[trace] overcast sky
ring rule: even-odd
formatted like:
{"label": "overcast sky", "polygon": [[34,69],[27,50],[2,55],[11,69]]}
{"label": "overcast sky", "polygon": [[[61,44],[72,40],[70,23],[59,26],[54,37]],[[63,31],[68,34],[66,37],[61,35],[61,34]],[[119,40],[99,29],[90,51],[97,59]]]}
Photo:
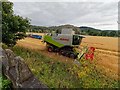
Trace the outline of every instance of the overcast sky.
{"label": "overcast sky", "polygon": [[[107,30],[117,30],[118,28],[118,23],[117,25],[118,17],[118,4],[117,0],[110,0],[110,2],[74,2],[27,2],[14,2],[14,13],[18,15],[20,15],[24,17],[29,17],[27,18],[31,19],[31,24],[35,25],[44,26],[51,26],[67,24],[71,24],[77,26],[88,26],[93,27],[98,29]],[[14,0],[10,0],[10,1],[14,1]],[[18,0],[16,0],[16,1],[20,1]]]}

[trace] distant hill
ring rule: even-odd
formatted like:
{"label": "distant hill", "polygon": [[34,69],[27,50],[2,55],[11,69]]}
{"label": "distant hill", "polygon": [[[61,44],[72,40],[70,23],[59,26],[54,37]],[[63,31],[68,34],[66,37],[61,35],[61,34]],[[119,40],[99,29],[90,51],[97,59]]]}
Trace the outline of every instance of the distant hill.
{"label": "distant hill", "polygon": [[46,27],[44,26],[39,26],[31,25],[31,30],[30,28],[29,32],[33,32],[46,33],[51,33],[53,31],[57,31],[55,32],[60,33],[62,28],[72,28],[75,32],[77,34],[87,35],[96,36],[105,36],[116,37],[120,37],[120,31],[114,30],[104,30],[96,29],[91,27],[85,26],[77,27],[72,25],[66,24],[67,25],[55,26]]}
{"label": "distant hill", "polygon": [[99,36],[104,36],[117,37],[119,36],[120,38],[119,34],[120,36],[120,32],[119,32],[116,30],[104,30],[96,29],[91,27],[81,26],[80,28],[79,26],[81,33],[81,34],[86,35]]}

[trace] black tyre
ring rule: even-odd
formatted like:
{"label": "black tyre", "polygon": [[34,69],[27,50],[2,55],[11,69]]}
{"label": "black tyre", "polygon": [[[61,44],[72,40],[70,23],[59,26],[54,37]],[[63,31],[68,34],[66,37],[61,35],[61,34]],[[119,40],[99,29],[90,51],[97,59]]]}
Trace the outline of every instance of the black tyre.
{"label": "black tyre", "polygon": [[75,54],[73,53],[71,53],[69,57],[73,59],[75,59]]}
{"label": "black tyre", "polygon": [[61,49],[59,52],[60,55],[63,55],[64,53],[63,49],[62,51]]}
{"label": "black tyre", "polygon": [[69,53],[67,51],[63,51],[63,54],[61,55],[68,57],[69,57]]}
{"label": "black tyre", "polygon": [[54,48],[52,46],[48,46],[48,50],[49,52],[53,52]]}

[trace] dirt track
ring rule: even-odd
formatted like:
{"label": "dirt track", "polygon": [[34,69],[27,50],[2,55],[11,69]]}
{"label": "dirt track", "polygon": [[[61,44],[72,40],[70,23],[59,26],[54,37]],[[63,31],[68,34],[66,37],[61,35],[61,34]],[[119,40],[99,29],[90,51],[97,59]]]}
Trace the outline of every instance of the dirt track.
{"label": "dirt track", "polygon": [[[98,37],[88,36],[90,37],[85,37],[87,38],[83,39],[81,46],[86,46],[86,45],[95,47],[96,49],[96,57],[95,57],[97,61],[98,66],[103,67],[107,70],[114,73],[114,74],[118,74],[118,66],[120,63],[118,63],[118,54],[120,55],[120,53],[117,52],[119,51],[118,48],[118,40],[117,38],[107,37]],[[17,45],[26,47],[27,48],[39,50],[45,55],[49,57],[54,58],[57,60],[62,60],[60,61],[67,62],[69,59],[69,62],[72,62],[72,60],[66,57],[58,55],[55,53],[50,53],[46,51],[46,45],[41,42],[41,40],[30,38],[25,38],[25,39],[18,41],[18,44]],[[38,35],[42,35],[44,34],[40,34]]]}

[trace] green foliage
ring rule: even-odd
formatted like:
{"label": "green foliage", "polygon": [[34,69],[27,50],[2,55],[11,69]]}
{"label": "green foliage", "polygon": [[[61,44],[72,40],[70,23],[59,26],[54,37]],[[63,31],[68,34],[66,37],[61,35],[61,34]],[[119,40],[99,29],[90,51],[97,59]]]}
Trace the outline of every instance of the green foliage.
{"label": "green foliage", "polygon": [[6,90],[9,89],[10,90],[12,85],[12,82],[5,77],[6,76],[0,75],[0,87],[2,90]]}
{"label": "green foliage", "polygon": [[29,27],[29,23],[30,24],[28,19],[26,17],[25,19],[22,17],[18,15],[16,16],[13,12],[13,3],[11,2],[2,2],[2,42],[11,47],[12,45],[13,47],[16,43],[16,41],[25,37],[25,33]]}
{"label": "green foliage", "polygon": [[30,68],[37,78],[49,87],[52,88],[118,88],[118,84],[117,80],[114,80],[114,79],[107,76],[103,73],[104,69],[100,68],[100,70],[94,63],[94,61],[92,64],[88,61],[83,58],[80,61],[80,65],[76,65],[73,61],[73,63],[69,63],[69,61],[66,63],[62,62],[58,60],[55,60],[51,58],[49,58],[43,55],[42,54],[39,50],[34,50],[21,47],[17,46],[13,48],[13,51],[18,55],[19,55],[24,58],[26,63],[28,64]]}

